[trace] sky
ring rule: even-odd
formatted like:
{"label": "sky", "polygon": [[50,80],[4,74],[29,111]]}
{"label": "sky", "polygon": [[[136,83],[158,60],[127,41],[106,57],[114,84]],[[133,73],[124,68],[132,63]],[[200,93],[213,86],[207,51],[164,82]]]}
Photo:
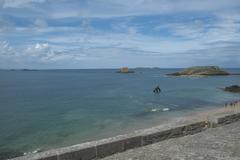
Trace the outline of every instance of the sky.
{"label": "sky", "polygon": [[0,0],[0,68],[6,69],[17,68],[54,69],[107,68],[116,68],[125,66],[132,67],[152,67],[175,68],[204,65],[217,65],[221,67],[240,67],[240,0]]}

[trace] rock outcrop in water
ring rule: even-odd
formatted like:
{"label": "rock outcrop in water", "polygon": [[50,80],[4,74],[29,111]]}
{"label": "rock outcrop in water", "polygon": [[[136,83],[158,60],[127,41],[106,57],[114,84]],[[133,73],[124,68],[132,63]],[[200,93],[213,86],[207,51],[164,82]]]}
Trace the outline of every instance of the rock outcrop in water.
{"label": "rock outcrop in water", "polygon": [[229,75],[231,74],[223,70],[216,66],[194,66],[196,67],[192,67],[185,69],[182,71],[169,74],[166,75],[177,76],[208,76],[225,75]]}
{"label": "rock outcrop in water", "polygon": [[161,91],[160,87],[158,86],[156,87],[155,87],[153,91],[155,94],[159,94]]}
{"label": "rock outcrop in water", "polygon": [[116,72],[119,73],[133,73],[135,72],[131,70],[130,71],[128,67],[124,67],[122,68],[118,71]]}
{"label": "rock outcrop in water", "polygon": [[224,90],[225,91],[237,93],[240,93],[240,86],[236,85],[232,85],[232,86],[225,87]]}

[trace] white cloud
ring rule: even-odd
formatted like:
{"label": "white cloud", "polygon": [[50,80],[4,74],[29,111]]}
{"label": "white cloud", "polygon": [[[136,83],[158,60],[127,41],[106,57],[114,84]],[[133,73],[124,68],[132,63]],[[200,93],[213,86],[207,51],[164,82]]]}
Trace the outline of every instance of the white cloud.
{"label": "white cloud", "polygon": [[78,61],[82,60],[87,56],[84,54],[76,52],[78,51],[73,51],[69,52],[68,50],[59,49],[55,46],[50,45],[47,43],[38,43],[33,45],[22,47],[15,47],[15,48],[11,46],[5,41],[1,42],[0,43],[0,57],[6,58],[9,60],[13,60],[17,58],[17,59],[22,61],[22,62],[26,61],[50,63],[58,61],[67,61],[65,60],[74,61]]}
{"label": "white cloud", "polygon": [[200,20],[193,20],[195,21],[187,22],[177,22],[161,24],[161,25],[155,27],[154,29],[159,32],[161,32],[163,30],[169,30],[169,31],[173,36],[177,36],[189,39],[195,39],[200,37],[203,36],[203,33],[206,28],[210,24],[205,24]]}
{"label": "white cloud", "polygon": [[191,11],[198,12],[202,11],[205,12],[211,12],[215,13],[221,10],[222,11],[226,9],[233,8],[240,5],[240,0],[219,0],[215,1],[203,0],[199,1],[187,0],[176,1],[170,0],[137,0],[129,2],[129,0],[120,0],[116,1],[108,0],[92,0],[90,1],[85,1],[85,3],[81,3],[81,1],[71,1],[74,3],[65,5],[65,13],[58,10],[54,10],[50,12],[50,17],[55,18],[83,17],[98,17],[105,18],[110,17],[133,16],[147,15],[160,14],[169,14],[183,12],[193,12]]}
{"label": "white cloud", "polygon": [[34,45],[29,47],[26,49],[26,53],[28,53],[30,55],[39,56],[41,54],[50,54],[52,52],[51,48],[48,43],[44,43],[42,44],[38,43]]}
{"label": "white cloud", "polygon": [[[190,0],[181,0],[177,1],[173,0],[136,0],[129,2],[129,0],[87,0],[81,1],[77,0],[65,1],[56,1],[52,0],[48,1],[44,0],[1,0],[3,8],[14,8],[18,9],[25,8],[35,8],[36,12],[40,12],[49,18],[61,18],[80,17],[85,18],[94,17],[107,18],[111,17],[134,16],[148,15],[161,14],[170,14],[184,12],[207,12],[216,13],[226,11],[230,9],[235,8],[240,6],[240,0],[215,0],[211,1],[207,0],[196,1]],[[36,7],[37,4],[44,4],[37,8]],[[46,10],[46,6],[50,6],[51,9]],[[24,15],[27,16],[32,16],[30,15]]]}
{"label": "white cloud", "polygon": [[[62,48],[58,46],[47,44],[49,43],[37,43],[29,46],[18,48],[14,48],[10,46],[7,42],[2,42],[0,46],[2,52],[4,49],[9,54],[0,54],[4,58],[5,62],[13,60],[18,60],[18,62],[31,64],[29,65],[34,66],[37,64],[42,64],[44,68],[44,66],[48,64],[55,64],[55,65],[63,63],[65,67],[71,64],[75,64],[75,67],[79,66],[84,68],[89,67],[119,67],[125,65],[132,67],[141,66],[150,66],[173,67],[183,67],[195,64],[196,65],[208,64],[217,65],[222,65],[230,67],[234,67],[233,63],[228,62],[234,62],[234,64],[240,64],[240,53],[239,55],[240,48],[237,43],[235,46],[229,47],[228,45],[224,47],[214,45],[214,47],[210,47],[201,49],[196,49],[193,46],[192,51],[188,49],[182,52],[178,48],[178,52],[157,52],[149,51],[154,49],[150,46],[149,50],[147,47],[140,48],[112,47],[108,46],[104,47],[86,47],[88,48],[76,47]],[[183,47],[188,44],[173,44],[169,43],[164,47]],[[8,63],[8,65],[14,65],[15,61],[14,63]],[[17,54],[14,52],[18,51]]]}
{"label": "white cloud", "polygon": [[30,57],[35,57],[39,59],[37,60],[46,61],[54,61],[58,59],[59,59],[59,55],[61,58],[61,54],[57,54],[59,53],[57,52],[61,53],[58,51],[58,52],[52,48],[48,43],[37,43],[37,44],[29,46],[27,49],[23,50],[24,55]]}
{"label": "white cloud", "polygon": [[[139,58],[154,57],[152,60],[160,57],[166,60],[172,59],[179,60],[185,57],[179,64],[184,64],[188,58],[196,59],[194,56],[212,59],[212,57],[227,59],[226,56],[227,48],[233,44],[240,42],[240,11],[236,10],[240,7],[240,0],[221,0],[215,1],[203,0],[199,1],[185,0],[178,1],[170,0],[135,0],[130,2],[126,0],[117,1],[107,0],[100,0],[82,1],[74,0],[70,1],[18,0],[0,0],[1,13],[0,22],[1,41],[9,40],[13,44],[12,48],[7,42],[0,42],[0,54],[3,56],[14,57],[25,61],[29,59],[34,62],[40,62],[49,63],[65,61],[103,61],[110,61],[114,59],[120,59],[123,55],[134,61],[133,57]],[[239,55],[237,47],[236,49],[230,52]],[[220,56],[216,56],[217,51]]]}
{"label": "white cloud", "polygon": [[2,3],[1,1],[3,8],[23,8],[28,6],[32,3],[42,3],[46,1],[44,0],[2,0]]}
{"label": "white cloud", "polygon": [[2,18],[1,17],[0,15],[0,32],[6,32],[13,29],[14,27],[13,28],[14,25],[10,22]]}
{"label": "white cloud", "polygon": [[2,8],[4,3],[4,0],[0,0],[0,8]]}
{"label": "white cloud", "polygon": [[160,32],[166,30],[168,30],[172,37],[173,36],[178,37],[204,45],[210,43],[224,41],[240,41],[240,29],[239,31],[240,25],[239,21],[240,19],[240,12],[239,14],[235,14],[235,17],[229,16],[227,16],[217,15],[214,20],[209,20],[205,23],[204,20],[195,20],[188,22],[178,22],[166,23],[159,25],[155,27],[155,31]]}
{"label": "white cloud", "polygon": [[16,55],[15,52],[14,48],[10,46],[8,42],[6,41],[0,41],[0,56],[8,56],[6,57]]}
{"label": "white cloud", "polygon": [[44,28],[48,26],[47,22],[43,19],[36,19],[34,22],[35,27],[40,28]]}

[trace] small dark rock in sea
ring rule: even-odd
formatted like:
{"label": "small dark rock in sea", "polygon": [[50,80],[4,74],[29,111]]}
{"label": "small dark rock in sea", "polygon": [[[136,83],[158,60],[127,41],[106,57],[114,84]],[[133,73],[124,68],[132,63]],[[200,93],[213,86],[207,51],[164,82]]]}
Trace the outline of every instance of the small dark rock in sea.
{"label": "small dark rock in sea", "polygon": [[159,94],[161,91],[160,87],[158,86],[156,87],[155,87],[153,91],[155,94]]}
{"label": "small dark rock in sea", "polygon": [[233,86],[226,87],[225,86],[224,91],[233,92],[235,93],[240,92],[240,86],[236,85],[231,85]]}
{"label": "small dark rock in sea", "polygon": [[22,156],[25,154],[19,151],[13,150],[2,150],[4,151],[0,151],[0,160],[10,159],[13,158],[17,157]]}

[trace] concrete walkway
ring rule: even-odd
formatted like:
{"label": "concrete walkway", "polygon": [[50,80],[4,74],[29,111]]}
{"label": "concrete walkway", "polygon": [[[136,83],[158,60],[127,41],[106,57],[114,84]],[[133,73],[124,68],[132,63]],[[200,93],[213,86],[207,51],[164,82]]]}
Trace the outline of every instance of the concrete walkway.
{"label": "concrete walkway", "polygon": [[193,135],[172,139],[167,140],[157,143],[143,147],[134,149],[121,153],[110,156],[103,159],[104,160],[240,160],[240,122],[236,122],[231,124],[220,127],[209,129],[203,132]]}

